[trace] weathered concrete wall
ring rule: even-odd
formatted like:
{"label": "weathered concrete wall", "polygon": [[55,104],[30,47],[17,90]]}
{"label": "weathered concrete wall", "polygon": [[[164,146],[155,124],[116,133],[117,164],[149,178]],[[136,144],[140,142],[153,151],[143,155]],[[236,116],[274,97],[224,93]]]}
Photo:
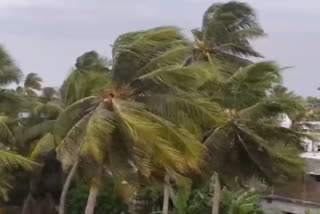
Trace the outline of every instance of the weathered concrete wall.
{"label": "weathered concrete wall", "polygon": [[320,161],[319,159],[305,158],[305,160],[307,164],[307,170],[305,171],[310,172],[311,172],[315,174],[320,174]]}
{"label": "weathered concrete wall", "polygon": [[310,214],[320,214],[320,206],[309,205],[305,205],[297,203],[293,203],[275,200],[274,200],[270,203],[269,203],[265,200],[264,200],[260,202],[260,205],[263,210],[264,210],[265,214],[284,214],[285,212],[297,214],[305,214],[307,210],[308,210]]}

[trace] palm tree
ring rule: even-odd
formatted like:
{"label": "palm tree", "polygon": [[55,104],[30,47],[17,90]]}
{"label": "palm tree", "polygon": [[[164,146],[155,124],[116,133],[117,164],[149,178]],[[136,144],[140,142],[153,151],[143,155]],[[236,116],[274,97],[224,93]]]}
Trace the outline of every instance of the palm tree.
{"label": "palm tree", "polygon": [[22,73],[21,71],[17,66],[14,61],[3,47],[3,46],[0,45],[0,101],[1,99],[0,106],[0,112],[2,112],[8,114],[15,114],[16,112],[11,111],[14,109],[18,109],[18,108],[21,103],[21,98],[12,90],[5,89],[5,87],[13,83],[14,83],[18,84],[22,77]]}
{"label": "palm tree", "polygon": [[[203,17],[203,21],[201,29],[195,29],[192,31],[195,39],[195,48],[192,61],[197,61],[201,59],[204,59],[212,63],[216,64],[222,63],[227,65],[230,61],[233,65],[242,66],[248,65],[251,62],[241,57],[262,57],[250,44],[250,40],[258,38],[264,35],[263,31],[256,19],[255,11],[246,3],[232,1],[227,3],[216,3],[208,8]],[[218,62],[214,59],[219,59],[219,63]]]}
{"label": "palm tree", "polygon": [[26,77],[24,81],[24,85],[22,88],[21,86],[17,87],[16,91],[22,94],[24,94],[30,96],[37,96],[36,92],[34,91],[40,91],[42,87],[41,86],[42,79],[37,75],[39,74],[33,73],[29,73]]}
{"label": "palm tree", "polygon": [[[67,108],[59,117],[54,134],[57,142],[61,142],[57,149],[58,157],[65,169],[71,169],[65,184],[60,203],[60,214],[64,212],[65,199],[67,190],[79,164],[89,167],[92,179],[86,214],[93,213],[95,198],[98,194],[99,182],[106,170],[110,171],[116,183],[121,184],[127,183],[137,185],[142,182],[153,180],[163,182],[166,177],[179,185],[183,185],[190,173],[197,172],[204,150],[199,138],[191,124],[191,119],[197,120],[204,119],[209,124],[215,124],[219,117],[219,108],[196,93],[196,89],[202,85],[210,75],[206,65],[183,66],[185,60],[191,52],[192,47],[188,41],[183,37],[178,29],[174,27],[161,27],[149,30],[120,35],[113,45],[113,54],[112,81],[111,86],[98,96],[88,97],[76,102]],[[164,102],[164,98],[171,101],[165,106],[155,104]],[[186,110],[191,114],[185,114]]]}
{"label": "palm tree", "polygon": [[12,150],[16,145],[16,140],[11,130],[8,126],[8,118],[2,115],[0,118],[0,169],[1,173],[0,192],[0,197],[6,200],[8,199],[8,192],[12,187],[9,182],[14,179],[8,173],[5,169],[12,168],[20,168],[30,170],[37,166],[36,162],[35,162],[30,159],[18,154]]}
{"label": "palm tree", "polygon": [[81,99],[98,93],[105,88],[110,84],[110,78],[109,61],[101,57],[94,51],[90,51],[77,58],[75,66],[71,73],[68,77],[64,82],[60,90],[62,97],[62,102],[67,106]]}
{"label": "palm tree", "polygon": [[21,80],[22,74],[21,70],[17,67],[14,61],[8,54],[4,48],[0,44],[0,87],[6,86],[12,83],[17,83]]}
{"label": "palm tree", "polygon": [[279,126],[278,116],[282,113],[293,115],[299,112],[305,107],[295,95],[290,93],[278,94],[270,93],[275,85],[281,82],[280,68],[274,62],[260,62],[243,68],[239,68],[232,72],[234,75],[225,75],[215,71],[218,77],[214,80],[208,83],[202,89],[206,93],[213,98],[211,99],[219,104],[224,108],[225,122],[223,125],[214,127],[205,135],[204,142],[208,148],[211,158],[210,165],[214,168],[217,173],[215,179],[216,183],[214,192],[216,196],[214,201],[213,214],[217,214],[219,210],[219,197],[221,188],[219,175],[223,176],[238,176],[241,180],[253,175],[260,176],[266,178],[268,182],[279,182],[279,179],[288,179],[300,173],[303,167],[303,163],[298,156],[299,152],[299,143],[304,134],[290,129],[284,128]]}

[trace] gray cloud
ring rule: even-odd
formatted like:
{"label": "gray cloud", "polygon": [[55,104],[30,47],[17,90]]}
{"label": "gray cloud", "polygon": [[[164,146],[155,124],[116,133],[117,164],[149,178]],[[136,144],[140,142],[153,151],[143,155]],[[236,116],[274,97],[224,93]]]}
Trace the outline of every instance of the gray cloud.
{"label": "gray cloud", "polygon": [[[217,1],[203,0],[155,0],[151,1],[143,0],[119,0],[115,1],[95,0],[0,0],[0,43],[4,44],[19,64],[25,73],[36,72],[40,74],[48,85],[59,86],[72,66],[76,57],[86,51],[94,49],[105,55],[110,56],[110,46],[118,35],[125,32],[149,28],[161,25],[176,25],[188,31],[193,28],[201,25],[202,14],[210,4]],[[291,65],[295,68],[285,72],[285,84],[291,89],[302,95],[317,95],[316,89],[320,84],[317,68],[317,51],[320,47],[320,31],[317,27],[320,16],[318,12],[320,8],[320,2],[316,0],[309,0],[307,5],[306,1],[294,0],[271,0],[267,1],[255,0],[248,0],[257,11],[259,19],[268,34],[266,38],[255,42],[256,47],[269,59],[276,60],[283,66]]]}

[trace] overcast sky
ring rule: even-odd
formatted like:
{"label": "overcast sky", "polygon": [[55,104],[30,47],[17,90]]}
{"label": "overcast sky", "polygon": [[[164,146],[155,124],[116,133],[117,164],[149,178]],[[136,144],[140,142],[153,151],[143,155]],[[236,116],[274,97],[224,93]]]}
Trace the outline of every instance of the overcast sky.
{"label": "overcast sky", "polygon": [[[47,86],[60,86],[63,80],[67,75],[74,62],[76,57],[89,50],[95,50],[106,56],[110,56],[110,46],[118,35],[125,32],[145,29],[161,25],[176,25],[187,31],[196,27],[200,27],[203,13],[212,3],[221,2],[216,0],[0,0],[0,41],[15,59],[25,73],[35,72],[41,75]],[[320,56],[320,0],[247,0],[257,11],[258,17],[268,36],[263,39],[254,42],[257,49],[263,53],[268,60],[276,60],[281,66],[295,66],[290,70],[284,72],[284,79],[285,85],[299,94],[304,96],[313,95],[320,95],[317,89],[320,84],[320,72],[319,68]]]}

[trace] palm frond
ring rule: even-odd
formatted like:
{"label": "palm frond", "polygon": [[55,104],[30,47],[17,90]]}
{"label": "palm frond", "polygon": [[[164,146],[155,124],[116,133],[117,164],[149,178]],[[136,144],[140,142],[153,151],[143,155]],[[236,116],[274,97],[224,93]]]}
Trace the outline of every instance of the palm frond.
{"label": "palm frond", "polygon": [[0,168],[0,178],[1,176],[0,185],[0,198],[2,198],[6,203],[9,199],[9,191],[14,188],[13,187],[11,183],[14,179],[14,177],[6,170],[2,168],[1,170]]}
{"label": "palm frond", "polygon": [[95,95],[99,92],[109,87],[111,80],[110,72],[101,71],[81,72],[77,71],[79,70],[74,70],[64,82],[60,90],[62,96],[62,100],[64,104],[69,105],[77,101],[87,97]]}
{"label": "palm frond", "polygon": [[223,53],[229,53],[240,56],[248,56],[261,57],[261,55],[252,48],[249,42],[250,39],[258,38],[264,35],[263,31],[256,19],[254,11],[248,4],[240,2],[231,1],[227,3],[217,3],[208,8],[203,17],[203,23],[202,27],[201,34],[197,33],[197,35],[202,35],[201,41],[204,41],[208,46],[218,50]]}
{"label": "palm frond", "polygon": [[138,73],[142,75],[151,72],[160,68],[170,66],[177,65],[181,65],[184,63],[188,56],[190,56],[192,52],[192,50],[191,46],[181,45],[177,45],[177,46],[170,49],[162,53],[154,58],[143,67],[142,67]]}
{"label": "palm frond", "polygon": [[184,94],[179,95],[171,94],[159,94],[153,95],[149,97],[144,97],[140,100],[143,102],[155,113],[175,123],[183,124],[190,120],[194,123],[203,128],[210,128],[217,125],[222,124],[225,120],[222,110],[219,105],[203,97],[199,94],[190,94]]}
{"label": "palm frond", "polygon": [[193,90],[200,88],[203,84],[211,79],[216,77],[216,73],[211,71],[213,68],[206,64],[198,64],[194,65],[185,67],[181,66],[164,67],[141,76],[138,79],[143,88],[146,88],[146,90],[152,90],[154,87],[158,90],[162,88],[166,88],[188,90],[188,91]]}
{"label": "palm frond", "polygon": [[48,102],[46,103],[42,103],[37,105],[33,110],[33,115],[39,118],[43,118],[51,120],[56,119],[63,110],[63,109],[59,104],[52,102]]}
{"label": "palm frond", "polygon": [[40,90],[41,88],[41,84],[42,80],[41,77],[37,76],[39,75],[35,73],[29,73],[26,77],[24,83],[24,87],[27,89],[31,89]]}
{"label": "palm frond", "polygon": [[259,102],[255,104],[254,105],[243,109],[239,111],[241,115],[250,117],[250,119],[255,120],[265,118],[270,118],[278,116],[283,113],[285,113],[288,115],[296,115],[304,109],[304,104],[301,99],[297,99],[297,98],[298,97],[294,96],[278,95],[280,96],[270,96],[263,99]]}
{"label": "palm frond", "polygon": [[58,144],[62,141],[69,131],[80,119],[86,115],[91,111],[97,106],[97,98],[93,96],[91,96],[78,101],[68,107],[61,113],[57,119],[56,126],[55,124],[53,133],[55,138],[56,143]]}
{"label": "palm frond", "polygon": [[95,111],[91,117],[87,125],[86,132],[84,136],[83,143],[80,153],[81,156],[86,160],[90,159],[99,162],[103,162],[108,154],[108,148],[111,141],[113,132],[116,127],[114,119],[114,116],[112,112],[100,106]]}
{"label": "palm frond", "polygon": [[250,65],[244,68],[239,69],[227,80],[223,90],[225,94],[224,106],[228,107],[237,108],[241,108],[249,106],[254,104],[262,98],[266,97],[268,92],[273,86],[281,81],[281,77],[280,73],[281,69],[278,65],[273,62],[261,62],[254,64]]}
{"label": "palm frond", "polygon": [[5,120],[0,118],[0,142],[5,144],[8,145],[14,146],[16,142],[15,136],[14,136],[12,132],[9,128],[5,122]]}
{"label": "palm frond", "polygon": [[96,51],[90,51],[85,53],[76,59],[76,63],[75,66],[78,71],[85,72],[105,72],[109,70],[107,66],[108,60],[100,56],[99,55]]}
{"label": "palm frond", "polygon": [[146,164],[142,166],[139,164],[140,158],[136,156],[135,164],[142,172],[146,177],[150,172],[147,165],[154,164],[160,168],[171,169],[180,173],[186,173],[190,170],[198,170],[199,168],[200,160],[204,150],[198,139],[197,139],[185,129],[176,126],[170,122],[159,117],[146,110],[146,109],[142,104],[120,100],[113,101],[116,114],[120,121],[122,132],[133,141],[133,148],[136,148],[139,155],[143,157],[142,162]]}
{"label": "palm frond", "polygon": [[24,157],[20,155],[10,151],[0,150],[0,165],[1,167],[12,168],[22,168],[28,170],[30,170],[37,166],[38,166],[38,164],[28,158]]}
{"label": "palm frond", "polygon": [[16,65],[14,61],[7,52],[1,44],[0,47],[0,86],[5,86],[11,83],[17,83],[21,80],[22,76],[22,72],[21,71]]}
{"label": "palm frond", "polygon": [[45,135],[49,132],[53,130],[56,121],[52,120],[48,120],[46,121],[45,121],[29,127],[23,127],[25,126],[20,127],[16,127],[13,131],[15,137],[16,135],[17,144],[20,146],[24,147],[27,145],[32,141],[40,138]]}
{"label": "palm frond", "polygon": [[181,33],[179,29],[175,27],[159,27],[147,31],[125,34],[127,35],[121,35],[116,41],[113,49],[114,57],[114,63],[112,71],[113,73],[113,82],[117,85],[122,85],[127,84],[135,78],[139,77],[139,70],[148,64],[153,59],[159,57],[163,53],[174,47],[184,44],[188,43]]}
{"label": "palm frond", "polygon": [[63,170],[66,171],[70,168],[75,161],[80,155],[80,151],[83,144],[83,137],[85,133],[86,128],[92,113],[88,113],[77,121],[68,131],[63,139],[59,144],[56,150],[57,154],[57,159],[61,162]]}
{"label": "palm frond", "polygon": [[37,142],[30,155],[30,158],[34,160],[38,160],[42,157],[55,149],[55,144],[53,135],[50,133],[49,133],[45,135]]}

